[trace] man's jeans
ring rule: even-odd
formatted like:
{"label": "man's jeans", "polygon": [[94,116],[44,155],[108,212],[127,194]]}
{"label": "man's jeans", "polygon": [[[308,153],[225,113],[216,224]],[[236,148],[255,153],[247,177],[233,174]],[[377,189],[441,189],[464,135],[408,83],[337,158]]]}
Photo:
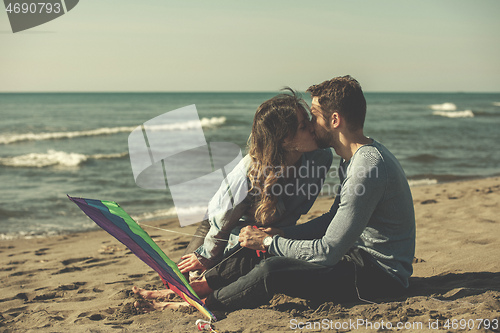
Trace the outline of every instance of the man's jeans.
{"label": "man's jeans", "polygon": [[357,258],[352,260],[351,256],[347,256],[333,267],[327,267],[297,259],[282,257],[272,257],[264,260],[248,273],[232,283],[215,291],[207,297],[206,304],[210,309],[234,310],[242,308],[253,308],[266,303],[276,294],[281,293],[294,297],[298,297],[319,302],[330,301],[338,303],[358,300],[359,298],[371,300],[378,298],[393,297],[404,293],[405,288],[396,280],[383,271],[370,260],[368,255],[360,250],[362,259]]}

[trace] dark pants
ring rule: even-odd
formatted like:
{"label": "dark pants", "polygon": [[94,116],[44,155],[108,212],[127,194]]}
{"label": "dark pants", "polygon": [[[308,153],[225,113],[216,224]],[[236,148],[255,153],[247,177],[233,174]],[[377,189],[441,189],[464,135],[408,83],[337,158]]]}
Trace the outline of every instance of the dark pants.
{"label": "dark pants", "polygon": [[[332,301],[339,303],[358,300],[358,293],[361,298],[369,300],[388,297],[397,297],[405,292],[405,288],[397,281],[386,273],[374,263],[369,254],[361,250],[350,251],[339,263],[332,267],[327,267],[295,259],[283,257],[271,257],[267,253],[258,257],[255,251],[244,248],[205,274],[208,285],[215,291],[207,298],[206,303],[209,308],[216,309],[235,310],[241,308],[253,308],[266,303],[276,294],[281,293],[294,297],[298,297],[315,301]],[[194,236],[184,254],[193,253],[203,242],[204,238]],[[195,234],[204,237],[210,228],[210,223],[206,220],[200,224]]]}
{"label": "dark pants", "polygon": [[253,308],[266,303],[276,294],[281,293],[294,297],[298,297],[320,302],[325,301],[332,301],[339,303],[358,300],[358,291],[361,298],[369,300],[384,297],[394,297],[402,294],[405,288],[398,282],[373,263],[367,260],[368,254],[362,253],[363,262],[346,257],[334,266],[327,267],[301,260],[283,257],[272,257],[262,261],[247,274],[242,276],[236,281],[224,287],[218,289],[212,294],[207,297],[206,304],[210,309],[235,310],[242,308]]}
{"label": "dark pants", "polygon": [[218,265],[206,272],[205,276],[208,286],[213,290],[221,288],[234,282],[244,275],[248,274],[251,270],[263,260],[270,257],[270,255],[266,253],[260,253],[259,257],[255,250],[251,250],[247,248],[238,247],[237,251]]}
{"label": "dark pants", "polygon": [[[221,262],[213,268],[208,270],[205,277],[210,288],[215,290],[234,282],[240,277],[248,273],[261,261],[271,256],[266,253],[262,253],[258,257],[256,251],[245,248],[238,248],[228,259]],[[184,255],[192,253],[202,245],[204,241],[204,239],[210,228],[209,220],[203,220],[200,224],[185,251]],[[184,274],[188,279],[188,273]]]}

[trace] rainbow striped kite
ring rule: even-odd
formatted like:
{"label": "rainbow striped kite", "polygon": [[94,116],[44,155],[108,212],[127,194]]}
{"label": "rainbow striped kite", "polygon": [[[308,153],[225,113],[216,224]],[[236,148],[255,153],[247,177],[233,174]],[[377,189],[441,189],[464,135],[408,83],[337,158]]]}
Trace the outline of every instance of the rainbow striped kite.
{"label": "rainbow striped kite", "polygon": [[165,254],[142,228],[115,202],[79,198],[75,198],[68,195],[68,198],[76,204],[87,215],[97,224],[117,239],[126,246],[138,257],[159,274],[166,287],[174,291],[187,302],[196,308],[211,320],[216,321],[215,316],[208,310],[189,284],[174,262],[168,258]]}

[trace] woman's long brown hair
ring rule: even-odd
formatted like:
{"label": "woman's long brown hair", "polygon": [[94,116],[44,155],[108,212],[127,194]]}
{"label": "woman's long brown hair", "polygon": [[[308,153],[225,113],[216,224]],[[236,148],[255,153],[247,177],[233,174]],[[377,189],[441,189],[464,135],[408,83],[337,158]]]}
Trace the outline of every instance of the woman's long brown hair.
{"label": "woman's long brown hair", "polygon": [[254,198],[255,206],[255,220],[263,225],[269,225],[272,221],[272,217],[275,213],[278,197],[272,191],[273,187],[279,183],[279,179],[283,177],[283,172],[286,168],[286,151],[283,147],[283,143],[286,138],[295,136],[298,126],[297,113],[306,111],[305,102],[291,88],[284,88],[292,94],[280,94],[266,101],[258,108],[254,118],[251,134],[248,143],[248,153],[253,161],[248,173],[250,184],[250,193]]}

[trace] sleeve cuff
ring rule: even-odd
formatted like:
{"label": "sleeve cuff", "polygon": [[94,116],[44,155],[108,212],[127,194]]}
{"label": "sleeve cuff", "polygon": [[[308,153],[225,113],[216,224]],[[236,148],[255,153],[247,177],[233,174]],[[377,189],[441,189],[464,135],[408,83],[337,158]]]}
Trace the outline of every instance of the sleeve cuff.
{"label": "sleeve cuff", "polygon": [[274,256],[279,256],[279,255],[277,251],[277,247],[278,239],[281,237],[278,235],[274,235],[273,238],[273,240],[271,244],[268,248],[267,250],[269,254],[276,255]]}
{"label": "sleeve cuff", "polygon": [[199,262],[207,269],[213,267],[217,262],[216,260],[212,260],[205,257],[201,254],[200,253],[200,248],[194,252]]}

